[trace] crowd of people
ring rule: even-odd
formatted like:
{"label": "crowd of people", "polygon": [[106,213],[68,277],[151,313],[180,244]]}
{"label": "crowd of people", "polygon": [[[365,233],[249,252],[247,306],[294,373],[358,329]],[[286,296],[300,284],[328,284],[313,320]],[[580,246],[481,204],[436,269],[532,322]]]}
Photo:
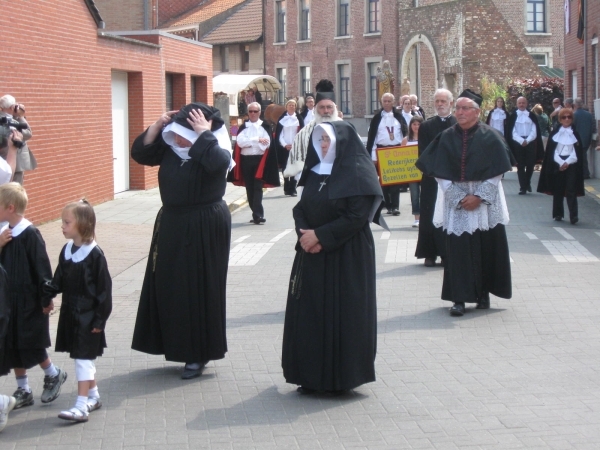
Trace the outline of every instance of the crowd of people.
{"label": "crowd of people", "polygon": [[[558,221],[565,217],[563,201],[566,196],[571,224],[578,223],[577,196],[583,195],[584,163],[595,126],[578,98],[569,106],[556,98],[554,111],[548,116],[536,106],[529,111],[526,97],[517,98],[515,111],[508,113],[504,98],[497,98],[486,124],[480,121],[482,97],[468,88],[456,99],[447,89],[438,89],[433,96],[435,115],[427,119],[415,95],[403,95],[397,105],[392,92],[381,95],[381,109],[373,114],[365,147],[355,128],[339,116],[332,81],[322,79],[316,86],[316,94],[306,93],[303,111],[297,112],[296,100],[288,100],[274,130],[260,119],[261,103],[253,92],[244,96],[248,119],[239,127],[234,147],[219,110],[203,103],[191,103],[176,111],[165,112],[134,141],[130,155],[139,164],[159,167],[158,180],[162,206],[156,218],[132,339],[132,349],[183,364],[181,379],[199,378],[207,362],[224,358],[227,351],[226,326],[226,290],[232,219],[223,198],[227,181],[245,187],[253,225],[263,225],[266,221],[262,199],[264,187],[280,185],[279,169],[284,173],[284,195],[299,198],[292,210],[297,238],[287,298],[283,337],[282,365],[284,378],[303,395],[319,393],[338,395],[375,379],[377,323],[375,253],[371,222],[388,229],[381,212],[399,216],[400,185],[382,185],[378,172],[378,152],[386,148],[415,147],[416,166],[422,173],[421,182],[407,182],[418,236],[415,256],[432,268],[439,258],[444,270],[441,298],[452,303],[450,315],[463,316],[469,303],[480,309],[490,309],[490,294],[506,299],[512,296],[510,258],[505,226],[510,221],[501,178],[516,165],[521,196],[532,192],[531,182],[536,163],[542,163],[537,191],[554,195],[552,217]],[[94,362],[106,346],[105,327],[112,309],[111,280],[105,257],[95,241],[95,216],[92,206],[84,200],[68,204],[62,212],[62,231],[68,242],[62,249],[54,276],[40,231],[24,218],[27,200],[21,173],[36,164],[30,151],[28,165],[18,165],[28,134],[12,128],[4,141],[0,169],[0,270],[0,376],[13,370],[18,388],[12,396],[0,395],[0,431],[6,426],[9,411],[35,404],[26,372],[39,364],[44,373],[43,404],[56,400],[68,373],[53,364],[46,350],[50,345],[49,318],[55,295],[63,293],[55,349],[74,359],[79,392],[73,408],[60,412],[59,419],[84,423],[102,404],[96,380]],[[23,106],[4,96],[0,101],[3,113],[26,125]]]}

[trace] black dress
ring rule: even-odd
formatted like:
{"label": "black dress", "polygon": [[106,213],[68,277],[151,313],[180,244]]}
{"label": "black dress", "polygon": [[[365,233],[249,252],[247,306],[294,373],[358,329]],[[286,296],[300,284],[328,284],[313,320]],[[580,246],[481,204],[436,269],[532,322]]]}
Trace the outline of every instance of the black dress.
{"label": "black dress", "polygon": [[297,242],[286,309],[283,339],[282,366],[286,382],[321,391],[336,391],[350,389],[375,380],[374,364],[376,353],[376,276],[374,242],[370,227],[370,216],[381,202],[382,195],[375,169],[354,129],[347,122],[331,122],[336,132],[336,158],[330,175],[319,175],[310,170],[315,164],[316,153],[311,141],[304,170],[299,184],[304,186],[301,199],[293,210],[297,235],[301,236],[300,229],[313,229],[323,249],[317,254],[306,253]]}
{"label": "black dress", "polygon": [[8,288],[8,281],[6,272],[2,266],[0,266],[0,376],[7,375],[10,371],[10,362],[7,357],[6,352],[8,328],[11,314],[9,293]]}
{"label": "black dress", "polygon": [[151,354],[164,354],[167,360],[181,362],[202,362],[223,358],[227,350],[225,323],[226,285],[231,233],[231,216],[223,197],[226,186],[226,174],[231,158],[229,151],[219,147],[217,140],[209,130],[200,135],[189,151],[190,160],[183,160],[159,137],[151,145],[143,146],[144,133],[137,138],[132,147],[132,158],[138,163],[151,166],[160,165],[158,176],[161,198],[163,205],[157,216],[133,336],[132,349]]}
{"label": "black dress", "polygon": [[[415,257],[419,258],[436,259],[438,256],[445,257],[446,253],[445,234],[441,228],[436,228],[433,224],[433,219],[437,194],[438,184],[435,178],[423,175],[421,182],[420,203],[420,219],[418,233],[418,239],[415,253]],[[418,152],[420,156],[438,134],[456,123],[455,116],[450,116],[444,122],[439,116],[435,116],[422,123],[419,131]]]}
{"label": "black dress", "polygon": [[[105,329],[106,322],[112,310],[112,282],[105,256],[99,247],[95,246],[83,260],[75,262],[77,252],[83,251],[86,247],[79,248],[72,257],[67,259],[65,252],[70,244],[66,244],[62,249],[52,283],[47,287],[56,294],[62,292],[62,300],[58,325],[55,350],[59,352],[69,352],[71,358],[92,360],[103,354],[103,350],[106,346]],[[102,329],[101,333],[90,333],[93,328]]]}
{"label": "black dress", "polygon": [[[44,285],[52,280],[52,270],[43,239],[38,229],[29,224],[22,232],[15,236],[13,231],[13,239],[5,245],[0,254],[0,263],[6,271],[8,278],[8,287],[10,302],[11,316],[8,326],[6,345],[11,368],[22,367],[19,362],[27,351],[36,350],[35,355],[44,355],[45,351],[38,351],[50,347],[51,343],[49,331],[49,315],[43,313],[43,308],[48,306],[52,299],[52,295],[44,291]],[[43,361],[30,361],[25,368],[30,368]]]}

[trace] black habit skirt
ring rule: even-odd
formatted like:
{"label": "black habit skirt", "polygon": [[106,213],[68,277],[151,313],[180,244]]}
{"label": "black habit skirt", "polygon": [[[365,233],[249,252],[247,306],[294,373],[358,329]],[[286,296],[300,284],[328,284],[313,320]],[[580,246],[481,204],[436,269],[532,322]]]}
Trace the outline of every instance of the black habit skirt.
{"label": "black habit skirt", "polygon": [[156,222],[135,325],[132,349],[151,354],[164,354],[167,360],[179,362],[202,362],[224,358],[227,349],[226,336],[226,286],[231,234],[231,217],[226,202],[220,201],[209,205],[182,207],[164,206],[158,214]]}

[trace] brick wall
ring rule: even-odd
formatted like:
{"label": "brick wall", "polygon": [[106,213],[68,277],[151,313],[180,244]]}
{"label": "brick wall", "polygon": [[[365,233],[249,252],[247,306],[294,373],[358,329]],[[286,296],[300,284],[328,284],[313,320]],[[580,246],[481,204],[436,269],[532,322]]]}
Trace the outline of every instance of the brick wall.
{"label": "brick wall", "polygon": [[[7,68],[3,76],[2,93],[10,93],[27,106],[27,117],[34,133],[30,145],[38,161],[38,169],[25,174],[25,185],[31,201],[26,216],[37,223],[58,217],[63,206],[68,202],[85,196],[91,203],[96,204],[113,198],[112,116],[111,107],[111,70],[129,72],[129,132],[131,141],[160,116],[164,109],[164,71],[184,74],[186,94],[180,98],[180,103],[190,96],[190,75],[208,77],[204,89],[212,92],[212,72],[211,49],[161,36],[149,36],[144,39],[160,44],[162,49],[117,40],[98,37],[96,24],[83,1],[56,0],[52,2],[10,2],[3,5],[3,13],[0,17],[0,28],[17,27],[21,33],[5,35],[3,59]],[[130,181],[131,188],[146,188],[156,185],[156,169],[143,167],[131,162]],[[53,23],[52,30],[40,28],[40,23]],[[10,48],[20,48],[15,52]]]}
{"label": "brick wall", "polygon": [[[121,31],[134,30],[143,30],[145,25],[144,10],[144,3],[149,0],[95,0],[95,3],[106,25],[105,30],[117,30]],[[148,12],[148,18],[152,17],[150,9]]]}

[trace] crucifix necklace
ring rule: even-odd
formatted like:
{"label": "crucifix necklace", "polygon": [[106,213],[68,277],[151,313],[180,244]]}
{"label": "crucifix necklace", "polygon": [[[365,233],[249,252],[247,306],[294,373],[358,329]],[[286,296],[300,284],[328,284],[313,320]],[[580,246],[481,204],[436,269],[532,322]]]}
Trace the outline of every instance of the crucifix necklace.
{"label": "crucifix necklace", "polygon": [[319,189],[318,188],[319,193],[325,184],[326,186],[326,181],[328,180],[329,176],[327,176],[321,183],[320,181],[320,185],[321,185]]}

